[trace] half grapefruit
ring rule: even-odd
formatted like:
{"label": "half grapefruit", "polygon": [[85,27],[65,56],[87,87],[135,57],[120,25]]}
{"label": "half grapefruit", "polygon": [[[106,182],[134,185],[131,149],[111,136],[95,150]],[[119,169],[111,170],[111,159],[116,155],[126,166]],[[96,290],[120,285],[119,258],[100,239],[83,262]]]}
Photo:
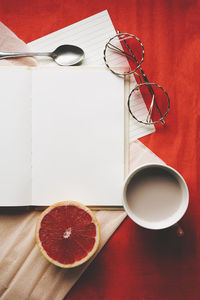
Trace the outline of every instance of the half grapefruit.
{"label": "half grapefruit", "polygon": [[99,225],[95,216],[90,209],[79,203],[74,201],[65,201],[56,203],[47,208],[39,217],[36,226],[36,230],[35,232],[37,245],[46,259],[57,266],[64,268],[72,268],[80,265],[87,261],[96,251],[99,245],[100,235]]}

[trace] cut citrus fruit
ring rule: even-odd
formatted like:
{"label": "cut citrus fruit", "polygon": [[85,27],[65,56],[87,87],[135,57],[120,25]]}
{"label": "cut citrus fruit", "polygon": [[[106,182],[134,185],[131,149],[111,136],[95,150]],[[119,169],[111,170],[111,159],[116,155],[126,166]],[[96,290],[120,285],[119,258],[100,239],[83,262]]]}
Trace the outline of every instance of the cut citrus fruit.
{"label": "cut citrus fruit", "polygon": [[60,267],[67,268],[73,268],[87,261],[96,251],[98,247],[100,238],[100,232],[98,222],[95,216],[90,209],[79,203],[74,201],[66,201],[64,202],[59,202],[47,208],[39,217],[36,226],[36,241],[40,250],[47,260]]}

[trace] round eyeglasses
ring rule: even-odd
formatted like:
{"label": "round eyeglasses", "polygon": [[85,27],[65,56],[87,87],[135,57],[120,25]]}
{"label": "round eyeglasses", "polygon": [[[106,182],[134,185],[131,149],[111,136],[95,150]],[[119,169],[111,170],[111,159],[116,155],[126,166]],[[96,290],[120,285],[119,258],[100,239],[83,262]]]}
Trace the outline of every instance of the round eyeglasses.
{"label": "round eyeglasses", "polygon": [[155,124],[159,122],[165,124],[164,119],[168,113],[170,106],[170,101],[167,92],[159,85],[155,83],[150,83],[141,66],[144,59],[144,48],[140,40],[134,35],[126,33],[120,33],[118,30],[118,34],[110,39],[106,45],[104,51],[104,60],[107,67],[115,74],[119,76],[130,76],[129,80],[133,83],[135,81],[133,75],[136,75],[136,80],[134,88],[131,91],[128,98],[128,108],[131,115],[135,120],[146,125]]}

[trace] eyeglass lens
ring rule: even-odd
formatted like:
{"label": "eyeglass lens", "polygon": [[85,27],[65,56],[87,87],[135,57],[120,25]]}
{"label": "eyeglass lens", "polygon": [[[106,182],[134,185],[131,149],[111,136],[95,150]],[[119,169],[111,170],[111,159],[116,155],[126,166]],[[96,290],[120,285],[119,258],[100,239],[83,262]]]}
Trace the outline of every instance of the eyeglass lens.
{"label": "eyeglass lens", "polygon": [[[156,123],[162,120],[165,116],[169,110],[169,106],[168,97],[160,86],[152,84],[144,84],[140,85],[132,91],[130,95],[128,100],[128,104],[129,110],[132,116],[138,121],[147,124]],[[142,97],[146,106],[146,108],[144,105],[142,101],[141,103],[141,97]]]}
{"label": "eyeglass lens", "polygon": [[143,49],[140,44],[138,40],[131,35],[127,34],[119,34],[110,40],[107,46],[105,57],[107,64],[109,67],[114,73],[127,75],[125,74],[133,73],[138,67],[141,63],[143,59]]}

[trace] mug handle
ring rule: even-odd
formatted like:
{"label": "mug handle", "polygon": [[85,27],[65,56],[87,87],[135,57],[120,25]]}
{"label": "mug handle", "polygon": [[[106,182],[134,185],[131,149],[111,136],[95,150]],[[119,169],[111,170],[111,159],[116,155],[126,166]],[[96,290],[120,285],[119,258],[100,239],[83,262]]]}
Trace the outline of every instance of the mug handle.
{"label": "mug handle", "polygon": [[176,229],[176,233],[178,237],[183,237],[184,236],[184,232],[181,226],[177,223],[176,225],[175,223]]}

